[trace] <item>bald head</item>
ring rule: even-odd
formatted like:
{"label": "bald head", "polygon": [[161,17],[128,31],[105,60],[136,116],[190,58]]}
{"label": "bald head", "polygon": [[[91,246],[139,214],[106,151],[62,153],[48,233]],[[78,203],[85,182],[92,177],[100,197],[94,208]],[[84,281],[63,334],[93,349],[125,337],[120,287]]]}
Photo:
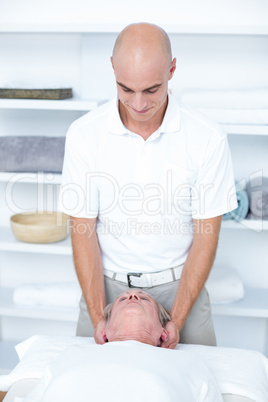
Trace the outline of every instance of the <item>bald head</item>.
{"label": "bald head", "polygon": [[172,78],[176,68],[176,59],[172,59],[170,41],[165,31],[158,26],[146,23],[140,23],[127,26],[119,35],[115,43],[113,54],[111,61],[115,76],[119,105],[119,114],[124,125],[130,130],[141,135],[145,139],[160,127],[165,113],[168,102],[168,82]]}
{"label": "bald head", "polygon": [[156,25],[145,23],[139,23],[135,24],[131,24],[121,31],[116,40],[113,51],[113,63],[116,64],[118,60],[122,59],[123,55],[132,54],[143,59],[146,57],[151,57],[156,54],[166,61],[169,65],[172,61],[172,56],[170,40],[166,32],[161,28]]}

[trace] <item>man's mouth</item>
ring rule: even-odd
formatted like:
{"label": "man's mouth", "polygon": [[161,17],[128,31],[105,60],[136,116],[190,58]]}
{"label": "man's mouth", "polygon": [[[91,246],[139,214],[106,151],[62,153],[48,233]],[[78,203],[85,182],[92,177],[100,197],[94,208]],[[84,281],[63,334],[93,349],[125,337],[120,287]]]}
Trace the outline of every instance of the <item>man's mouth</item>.
{"label": "man's mouth", "polygon": [[132,107],[132,109],[135,113],[139,114],[143,114],[147,113],[150,109],[150,108],[139,111]]}

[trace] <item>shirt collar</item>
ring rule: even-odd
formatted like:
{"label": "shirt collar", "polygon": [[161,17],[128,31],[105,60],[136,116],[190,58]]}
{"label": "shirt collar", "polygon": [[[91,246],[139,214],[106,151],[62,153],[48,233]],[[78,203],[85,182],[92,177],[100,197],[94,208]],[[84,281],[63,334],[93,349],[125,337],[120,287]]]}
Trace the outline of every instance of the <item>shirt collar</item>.
{"label": "shirt collar", "polygon": [[[168,104],[163,121],[159,129],[159,133],[171,132],[175,132],[180,130],[181,119],[180,118],[180,107],[178,102],[174,96],[168,94]],[[118,98],[116,97],[110,102],[110,107],[108,119],[108,130],[112,133],[118,135],[122,135],[128,133],[128,129],[124,125],[120,117],[118,105]]]}
{"label": "shirt collar", "polygon": [[177,100],[173,95],[169,94],[168,95],[168,104],[164,118],[159,130],[160,133],[170,133],[175,132],[180,130],[181,123],[180,108],[179,104]]}
{"label": "shirt collar", "polygon": [[110,132],[117,135],[122,135],[128,133],[127,129],[122,122],[122,121],[120,117],[118,105],[118,99],[117,97],[113,98],[113,99],[110,104],[110,108],[108,118],[108,128],[109,132]]}

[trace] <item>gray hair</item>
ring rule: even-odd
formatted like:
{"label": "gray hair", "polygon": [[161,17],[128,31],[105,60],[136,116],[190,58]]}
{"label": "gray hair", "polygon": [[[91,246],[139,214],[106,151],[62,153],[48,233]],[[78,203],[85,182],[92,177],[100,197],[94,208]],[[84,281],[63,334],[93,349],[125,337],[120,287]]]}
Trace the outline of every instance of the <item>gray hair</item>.
{"label": "gray hair", "polygon": [[[155,300],[158,310],[158,312],[159,320],[163,328],[164,328],[169,321],[171,321],[171,317],[169,311],[160,303]],[[104,317],[108,323],[111,317],[112,309],[114,303],[111,303],[107,305],[104,310]],[[144,292],[145,294],[147,293],[145,292]]]}

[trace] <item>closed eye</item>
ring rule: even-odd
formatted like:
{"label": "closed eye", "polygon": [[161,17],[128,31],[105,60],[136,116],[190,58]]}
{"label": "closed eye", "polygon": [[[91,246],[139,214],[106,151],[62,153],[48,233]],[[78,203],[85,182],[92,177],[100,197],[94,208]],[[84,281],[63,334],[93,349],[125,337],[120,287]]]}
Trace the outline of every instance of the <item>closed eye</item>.
{"label": "closed eye", "polygon": [[153,90],[147,90],[144,92],[150,93],[148,94],[153,94],[157,92],[158,90],[158,88],[157,88]]}
{"label": "closed eye", "polygon": [[123,91],[127,93],[133,93],[133,91],[129,89],[122,87]]}

